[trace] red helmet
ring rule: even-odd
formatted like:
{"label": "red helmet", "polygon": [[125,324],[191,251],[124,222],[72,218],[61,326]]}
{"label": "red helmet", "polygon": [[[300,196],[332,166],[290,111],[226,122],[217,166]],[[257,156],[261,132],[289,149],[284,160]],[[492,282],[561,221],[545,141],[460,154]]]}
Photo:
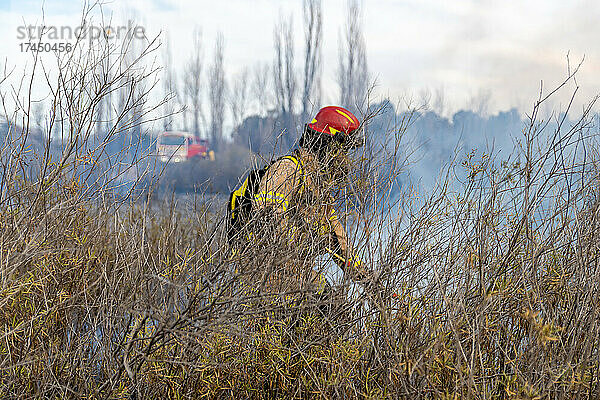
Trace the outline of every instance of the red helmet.
{"label": "red helmet", "polygon": [[336,106],[328,106],[321,109],[314,118],[306,127],[310,130],[330,136],[345,142],[351,143],[356,141],[357,132],[360,126],[360,122],[356,116],[348,110],[342,107]]}

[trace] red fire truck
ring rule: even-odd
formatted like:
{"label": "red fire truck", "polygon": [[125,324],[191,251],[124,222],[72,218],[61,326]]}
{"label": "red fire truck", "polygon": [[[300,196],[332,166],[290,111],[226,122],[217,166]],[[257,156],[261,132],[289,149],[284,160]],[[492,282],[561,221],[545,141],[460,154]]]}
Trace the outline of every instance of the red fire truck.
{"label": "red fire truck", "polygon": [[208,140],[195,137],[192,133],[180,131],[169,131],[159,134],[156,147],[157,155],[162,162],[180,162],[196,158],[201,159],[208,158],[214,161],[214,152],[210,150]]}

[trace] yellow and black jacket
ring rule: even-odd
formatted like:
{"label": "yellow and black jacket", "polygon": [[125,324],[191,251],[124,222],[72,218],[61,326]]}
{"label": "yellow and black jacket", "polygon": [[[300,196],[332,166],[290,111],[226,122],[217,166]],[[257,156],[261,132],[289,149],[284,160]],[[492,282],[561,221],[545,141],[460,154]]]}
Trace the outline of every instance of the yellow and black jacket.
{"label": "yellow and black jacket", "polygon": [[265,202],[274,203],[280,206],[285,210],[288,207],[289,199],[273,190],[271,191],[259,191],[260,183],[269,168],[278,161],[287,159],[294,163],[299,173],[300,185],[300,193],[304,189],[304,168],[297,151],[292,154],[281,157],[260,169],[251,171],[241,185],[235,190],[230,193],[228,204],[228,227],[227,232],[230,243],[243,238],[242,232],[251,220],[253,209],[253,201],[259,199]]}

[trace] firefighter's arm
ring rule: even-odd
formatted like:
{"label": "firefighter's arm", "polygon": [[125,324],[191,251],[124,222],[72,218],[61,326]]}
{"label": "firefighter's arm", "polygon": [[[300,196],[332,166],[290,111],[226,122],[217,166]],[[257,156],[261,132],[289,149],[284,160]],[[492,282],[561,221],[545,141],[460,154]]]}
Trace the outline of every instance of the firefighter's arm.
{"label": "firefighter's arm", "polygon": [[331,204],[327,204],[324,208],[324,217],[327,221],[327,224],[331,227],[331,231],[334,243],[332,251],[332,255],[338,265],[354,280],[361,280],[366,278],[367,274],[359,259],[356,255],[350,244],[346,231],[343,226],[336,213],[334,208]]}

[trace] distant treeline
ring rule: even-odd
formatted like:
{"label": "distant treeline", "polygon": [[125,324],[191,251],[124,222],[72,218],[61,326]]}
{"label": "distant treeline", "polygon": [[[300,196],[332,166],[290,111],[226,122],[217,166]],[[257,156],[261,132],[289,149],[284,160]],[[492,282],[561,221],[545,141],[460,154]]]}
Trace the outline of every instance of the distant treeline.
{"label": "distant treeline", "polygon": [[[370,107],[367,114],[376,114],[365,123],[366,146],[374,158],[381,157],[390,160],[388,156],[395,136],[402,135],[396,161],[406,163],[404,182],[418,183],[422,190],[430,189],[446,165],[453,160],[459,164],[472,153],[477,157],[493,155],[497,158],[506,160],[517,144],[522,131],[527,125],[527,121],[515,108],[492,115],[482,115],[472,110],[460,110],[448,118],[440,115],[434,111],[397,110],[391,102],[386,100]],[[151,165],[157,171],[144,181],[142,185],[147,186],[159,177],[157,190],[183,193],[196,192],[227,193],[233,188],[250,168],[260,167],[275,157],[288,152],[295,147],[304,124],[300,115],[292,116],[294,131],[289,131],[285,128],[291,122],[284,120],[285,116],[272,113],[266,116],[254,115],[247,117],[234,128],[230,140],[223,143],[215,161],[203,160],[192,160],[177,164],[162,165],[158,162]],[[132,162],[135,158],[154,153],[154,137],[146,133],[141,133],[138,144],[130,144],[125,160]],[[39,151],[43,148],[41,136],[37,130],[32,129],[26,144]],[[107,151],[120,152],[126,136],[116,139],[107,147]],[[60,138],[53,138],[50,153],[57,157],[62,151]],[[0,137],[4,143],[8,127],[4,123],[0,128]],[[19,127],[12,127],[13,133],[18,131]],[[567,119],[565,126],[570,125]]]}
{"label": "distant treeline", "polygon": [[[371,112],[380,111],[366,123],[365,129],[368,151],[375,157],[384,158],[397,134],[403,134],[398,158],[407,163],[407,175],[425,189],[431,186],[439,174],[443,166],[455,158],[461,160],[474,150],[480,154],[493,152],[501,157],[508,156],[513,147],[513,140],[523,128],[526,122],[515,109],[488,116],[484,116],[469,110],[458,111],[450,118],[443,117],[432,111],[397,111],[388,100],[370,107]],[[281,128],[286,124],[275,116],[264,117],[253,115],[245,119],[233,132],[233,142],[228,142],[217,155],[217,159],[214,163],[204,160],[187,162],[167,167],[162,184],[181,193],[200,189],[218,192],[228,192],[251,165],[252,153],[259,164],[289,151],[296,146],[303,124],[298,123],[294,132],[288,133]]]}

